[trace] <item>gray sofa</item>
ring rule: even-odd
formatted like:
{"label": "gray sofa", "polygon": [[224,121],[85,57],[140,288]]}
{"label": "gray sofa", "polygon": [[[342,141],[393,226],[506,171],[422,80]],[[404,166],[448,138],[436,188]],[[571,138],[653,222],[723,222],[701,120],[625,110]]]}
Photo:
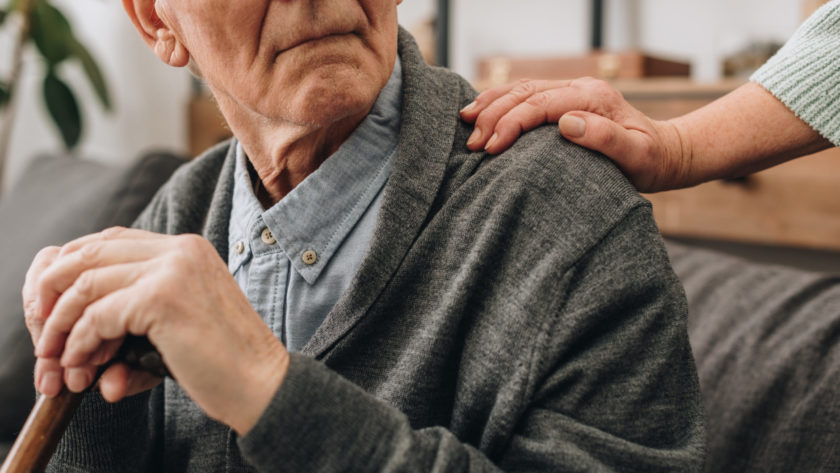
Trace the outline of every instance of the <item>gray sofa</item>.
{"label": "gray sofa", "polygon": [[[668,247],[676,271],[686,288],[690,307],[689,333],[697,361],[707,414],[708,448],[707,472],[840,472],[840,278],[784,268],[746,263],[742,260],[669,242]],[[32,347],[23,322],[19,293],[27,266],[39,247],[62,243],[80,235],[114,225],[128,225],[181,160],[165,154],[151,154],[128,168],[115,168],[63,158],[45,158],[34,163],[17,186],[0,201],[0,330],[0,459],[32,406]]]}
{"label": "gray sofa", "polygon": [[797,270],[785,267],[751,264],[741,259],[670,243],[668,249],[676,272],[685,287],[689,302],[689,333],[697,364],[706,411],[706,424],[708,443],[707,472],[840,472],[840,277]]}
{"label": "gray sofa", "polygon": [[35,254],[44,246],[61,244],[83,235],[116,225],[129,226],[157,190],[184,160],[170,153],[148,153],[129,166],[117,167],[62,156],[42,157],[34,161],[10,191],[0,199],[0,345],[0,459],[4,458],[35,399],[32,377],[34,360],[32,343],[24,324],[20,292],[26,271]]}

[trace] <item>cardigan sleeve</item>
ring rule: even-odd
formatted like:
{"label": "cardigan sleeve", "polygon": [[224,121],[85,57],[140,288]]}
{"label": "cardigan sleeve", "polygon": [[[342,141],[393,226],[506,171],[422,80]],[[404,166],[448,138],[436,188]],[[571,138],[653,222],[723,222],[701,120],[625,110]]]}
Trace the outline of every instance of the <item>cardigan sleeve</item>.
{"label": "cardigan sleeve", "polygon": [[116,471],[129,473],[135,472],[162,471],[157,463],[161,457],[158,453],[160,449],[157,422],[161,411],[157,406],[163,389],[157,388],[112,404],[105,401],[98,392],[88,392],[58,445],[46,471],[52,473],[108,473]]}
{"label": "cardigan sleeve", "polygon": [[293,353],[287,377],[255,427],[237,441],[245,458],[260,472],[300,471],[385,472],[441,472],[542,471],[550,472],[701,471],[704,439],[698,381],[686,333],[686,304],[681,287],[671,269],[646,205],[625,218],[556,283],[564,286],[565,299],[556,301],[556,315],[548,317],[539,337],[522,345],[531,352],[529,363],[534,386],[528,399],[521,400],[523,408],[515,425],[511,425],[508,446],[500,451],[486,452],[462,442],[443,426],[413,429],[404,413],[379,401],[318,361]]}
{"label": "cardigan sleeve", "polygon": [[817,11],[802,25],[784,47],[750,78],[764,87],[780,100],[801,119],[836,146],[840,146],[840,0],[832,0]]}

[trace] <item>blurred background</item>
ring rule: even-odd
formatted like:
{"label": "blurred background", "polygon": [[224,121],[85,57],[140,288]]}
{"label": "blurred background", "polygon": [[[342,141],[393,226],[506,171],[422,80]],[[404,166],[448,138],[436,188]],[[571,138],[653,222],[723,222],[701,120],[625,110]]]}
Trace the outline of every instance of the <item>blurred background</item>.
{"label": "blurred background", "polygon": [[[66,14],[80,40],[84,42],[99,63],[113,95],[114,114],[106,114],[97,104],[80,68],[68,65],[65,75],[79,96],[86,126],[77,154],[86,158],[107,161],[133,159],[141,150],[160,147],[188,152],[188,104],[192,90],[190,77],[185,71],[169,69],[160,64],[142,44],[122,10],[121,2],[98,0],[54,0],[54,4]],[[710,83],[722,78],[724,58],[755,43],[784,42],[802,20],[803,0],[606,0],[605,5],[604,49],[620,51],[632,49],[691,63],[691,78]],[[530,57],[584,54],[590,49],[590,0],[452,0],[450,7],[450,67],[471,80],[478,79],[478,60],[497,55]],[[27,50],[19,97],[18,111],[3,188],[7,188],[23,170],[30,156],[61,149],[61,141],[47,118],[38,91],[42,65],[39,57]],[[418,32],[437,16],[437,0],[405,0],[400,7],[400,22]],[[12,28],[0,30],[0,57],[9,58]],[[0,61],[0,78],[8,71],[9,61]]]}
{"label": "blurred background", "polygon": [[[589,74],[611,80],[633,104],[655,118],[668,118],[688,112],[737,87],[793,33],[799,24],[824,1],[802,0],[405,0],[399,8],[400,23],[414,33],[430,61],[440,63],[467,77],[478,89],[523,77],[566,78]],[[204,88],[185,71],[163,66],[142,43],[122,10],[121,2],[101,0],[51,0],[67,17],[78,39],[97,61],[110,93],[112,111],[104,109],[79,63],[62,64],[58,71],[78,97],[84,129],[72,156],[108,164],[130,163],[143,153],[161,149],[191,157],[228,134]],[[835,148],[825,156],[792,163],[736,181],[711,183],[691,190],[651,195],[659,225],[667,236],[723,242],[728,245],[754,244],[796,249],[793,262],[808,261],[815,270],[836,264],[840,244],[840,204],[830,196],[840,185],[840,171]],[[63,140],[48,116],[40,90],[45,67],[43,58],[31,46],[24,51],[22,74],[16,97],[16,111],[2,183],[4,191],[10,189],[36,155],[64,153]],[[0,33],[0,79],[8,75],[15,29],[6,22]],[[753,246],[738,246],[738,253],[749,253]],[[774,259],[784,258],[784,252],[774,251]]]}

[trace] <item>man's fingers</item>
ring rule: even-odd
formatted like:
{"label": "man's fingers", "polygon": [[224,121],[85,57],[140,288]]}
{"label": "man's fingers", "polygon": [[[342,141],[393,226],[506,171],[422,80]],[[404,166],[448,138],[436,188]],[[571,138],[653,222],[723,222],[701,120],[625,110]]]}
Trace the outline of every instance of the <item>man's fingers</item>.
{"label": "man's fingers", "polygon": [[[62,293],[72,286],[82,273],[93,268],[129,263],[151,259],[157,256],[166,249],[165,240],[154,238],[124,239],[114,239],[107,236],[108,230],[98,237],[88,236],[70,243],[62,248],[59,255],[46,270],[42,272],[37,284],[43,313],[49,314]],[[139,231],[120,229],[131,235]],[[83,246],[77,243],[83,240],[87,241]],[[72,247],[77,249],[70,251],[66,249]]]}
{"label": "man's fingers", "polygon": [[98,367],[91,365],[82,366],[69,368],[64,370],[64,381],[70,391],[77,393],[83,392],[86,389],[93,383]]}
{"label": "man's fingers", "polygon": [[138,313],[134,306],[138,301],[138,293],[130,288],[125,288],[113,292],[99,299],[87,306],[83,315],[73,326],[67,338],[61,358],[61,363],[65,368],[85,365],[93,362],[94,356],[102,350],[104,346],[114,340],[121,339],[127,334],[132,333],[138,335],[147,334],[147,328],[146,324],[151,323],[153,316],[147,313]]}
{"label": "man's fingers", "polygon": [[102,375],[99,382],[99,389],[104,399],[109,402],[117,402],[126,397],[134,395],[151,389],[158,385],[162,380],[144,372],[133,371],[126,365],[122,363],[115,363],[106,370]]}
{"label": "man's fingers", "polygon": [[46,313],[43,309],[39,292],[38,282],[42,274],[53,262],[57,257],[61,248],[53,246],[42,249],[35,257],[26,274],[22,294],[25,322],[29,331],[34,345],[37,345],[46,317]]}
{"label": "man's fingers", "polygon": [[57,358],[37,358],[35,366],[35,386],[38,392],[49,397],[53,397],[59,394],[63,385],[63,370]]}
{"label": "man's fingers", "polygon": [[117,339],[109,340],[105,342],[91,355],[89,361],[91,365],[98,366],[103,365],[112,359],[116,354],[124,341],[124,338],[119,338]]}
{"label": "man's fingers", "polygon": [[43,327],[40,340],[37,346],[36,355],[42,357],[57,357],[62,353],[67,335],[90,304],[109,294],[132,284],[140,277],[145,265],[135,263],[131,264],[121,264],[85,270],[72,283],[60,296],[55,304],[49,317]]}
{"label": "man's fingers", "polygon": [[136,229],[121,227],[111,227],[100,232],[87,235],[78,238],[67,243],[61,247],[61,255],[77,251],[91,243],[116,240],[154,240],[165,239],[165,235],[150,232]]}

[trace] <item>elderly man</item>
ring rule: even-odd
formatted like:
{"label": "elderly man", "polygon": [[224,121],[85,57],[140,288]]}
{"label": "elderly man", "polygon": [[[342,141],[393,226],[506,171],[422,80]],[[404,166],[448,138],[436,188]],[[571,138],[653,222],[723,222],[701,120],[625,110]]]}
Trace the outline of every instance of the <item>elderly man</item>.
{"label": "elderly man", "polygon": [[459,76],[425,66],[410,36],[397,28],[396,0],[124,0],[125,8],[144,40],[166,64],[200,69],[236,137],[180,170],[131,229],[114,229],[40,252],[28,274],[23,296],[38,359],[36,386],[45,395],[87,388],[127,334],[146,335],[159,350],[174,378],[161,381],[114,363],[85,400],[51,464],[52,471],[696,471],[702,463],[702,427],[696,375],[686,334],[684,297],[663,249],[648,205],[606,160],[560,140],[551,128],[532,132],[500,157],[470,152],[463,144],[471,130],[456,117],[476,94]]}

